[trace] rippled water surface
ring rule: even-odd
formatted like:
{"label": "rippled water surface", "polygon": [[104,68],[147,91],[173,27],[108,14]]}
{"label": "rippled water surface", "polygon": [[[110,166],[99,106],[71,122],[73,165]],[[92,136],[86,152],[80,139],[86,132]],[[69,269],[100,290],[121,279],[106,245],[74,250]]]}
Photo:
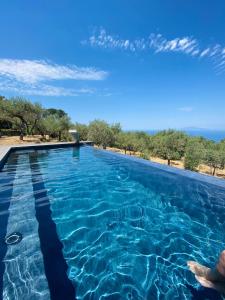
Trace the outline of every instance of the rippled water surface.
{"label": "rippled water surface", "polygon": [[[63,255],[68,266],[67,275],[74,285],[77,299],[174,299],[222,299],[220,295],[199,287],[193,276],[187,269],[186,264],[187,260],[194,260],[212,267],[225,243],[225,188],[162,170],[128,158],[86,147],[74,148],[13,153],[0,176],[4,188],[4,176],[12,176],[14,201],[17,196],[17,203],[8,207],[17,210],[16,218],[20,227],[13,225],[13,214],[9,215],[7,231],[22,231],[27,237],[15,248],[6,249],[3,286],[5,298],[11,300],[9,286],[18,274],[10,275],[16,263],[22,269],[26,268],[27,273],[31,274],[27,281],[32,282],[35,277],[40,279],[42,293],[39,298],[35,291],[35,296],[23,297],[25,299],[50,299],[45,282],[45,274],[40,252],[35,215],[32,202],[33,198],[29,168],[38,165],[44,184],[58,236],[63,245]],[[33,232],[33,245],[30,249],[28,245],[32,243],[28,228]],[[46,205],[45,196],[38,205]],[[5,194],[5,201],[13,196]],[[21,258],[20,247],[23,247],[23,257]],[[22,279],[16,284],[23,286]],[[27,218],[30,223],[24,222],[23,218]],[[38,290],[37,281],[34,288]],[[33,256],[32,263],[28,262]],[[11,175],[16,172],[16,177]]]}

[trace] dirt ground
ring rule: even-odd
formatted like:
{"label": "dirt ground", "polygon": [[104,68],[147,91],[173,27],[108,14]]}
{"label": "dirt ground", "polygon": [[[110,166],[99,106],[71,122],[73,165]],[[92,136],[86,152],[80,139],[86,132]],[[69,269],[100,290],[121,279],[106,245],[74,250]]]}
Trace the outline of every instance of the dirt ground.
{"label": "dirt ground", "polygon": [[[209,175],[212,175],[212,169],[209,167],[203,164],[200,164],[198,168],[198,172],[201,173]],[[184,162],[181,160],[174,160],[172,161],[171,162],[171,166],[182,169],[184,169]],[[160,158],[151,156],[150,158],[149,156],[149,160],[162,164],[167,164],[167,160],[164,160]],[[217,168],[215,175],[217,177],[224,178],[225,180],[225,169],[221,170],[218,170]],[[123,154],[125,154],[125,151],[117,148],[113,148],[107,147],[107,150],[109,150]],[[127,151],[126,155],[131,155],[135,156],[140,157],[140,153],[137,152],[135,153],[131,151]]]}
{"label": "dirt ground", "polygon": [[[22,142],[19,137],[20,136],[10,136],[12,137],[2,136],[0,139],[0,146],[3,145],[19,145],[33,143],[40,143],[44,141],[41,141],[41,137],[40,135],[37,135],[33,136],[25,136]],[[46,142],[57,142],[57,140],[46,140]]]}

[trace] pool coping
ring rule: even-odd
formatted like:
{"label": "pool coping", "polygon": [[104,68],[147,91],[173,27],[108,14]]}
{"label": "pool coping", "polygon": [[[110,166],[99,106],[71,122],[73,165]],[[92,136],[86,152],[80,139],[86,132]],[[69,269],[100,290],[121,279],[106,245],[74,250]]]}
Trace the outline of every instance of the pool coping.
{"label": "pool coping", "polygon": [[0,145],[0,171],[1,171],[10,153],[17,150],[21,150],[38,149],[47,149],[60,148],[76,146],[88,145],[92,145],[94,143],[90,141],[81,141],[79,142],[59,142],[55,143],[47,142],[49,143],[44,143],[34,144],[36,143],[17,145]]}

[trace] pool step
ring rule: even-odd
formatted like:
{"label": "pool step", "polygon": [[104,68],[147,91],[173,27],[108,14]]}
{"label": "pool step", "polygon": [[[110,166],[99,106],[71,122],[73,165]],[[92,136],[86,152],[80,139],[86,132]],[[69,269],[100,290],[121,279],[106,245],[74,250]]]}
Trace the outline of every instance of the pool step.
{"label": "pool step", "polygon": [[7,229],[7,236],[14,232],[20,233],[23,237],[19,244],[7,245],[7,251],[4,259],[5,267],[5,271],[3,277],[3,300],[37,300],[35,299],[50,300],[50,295],[47,280],[45,274],[42,252],[41,253],[38,229],[38,223],[35,214],[35,201],[33,193],[33,189],[30,165],[28,155],[24,154],[19,156],[13,187],[13,191],[11,201],[9,208],[9,215]]}

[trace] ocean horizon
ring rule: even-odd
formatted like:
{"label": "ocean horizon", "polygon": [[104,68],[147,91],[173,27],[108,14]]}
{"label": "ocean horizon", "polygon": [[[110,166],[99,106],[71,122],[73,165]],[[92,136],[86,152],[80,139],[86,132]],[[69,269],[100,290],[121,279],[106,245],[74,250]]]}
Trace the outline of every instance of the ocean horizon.
{"label": "ocean horizon", "polygon": [[[225,139],[225,130],[220,130],[202,129],[179,129],[179,130],[184,132],[191,136],[200,136],[205,138],[216,142],[220,142],[221,140]],[[163,130],[158,130],[154,129],[156,130],[146,130],[144,131],[151,135],[155,134],[160,131],[162,131]]]}

